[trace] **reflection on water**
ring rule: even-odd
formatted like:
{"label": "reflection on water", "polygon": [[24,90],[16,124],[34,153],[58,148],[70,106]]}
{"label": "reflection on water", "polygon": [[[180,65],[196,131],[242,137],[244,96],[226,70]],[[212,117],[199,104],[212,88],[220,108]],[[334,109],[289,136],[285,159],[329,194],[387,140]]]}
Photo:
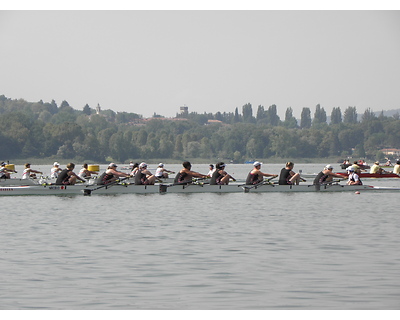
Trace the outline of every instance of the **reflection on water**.
{"label": "reflection on water", "polygon": [[[398,309],[400,305],[400,267],[399,241],[400,221],[397,206],[399,193],[362,193],[358,195],[353,193],[257,194],[188,194],[49,197],[22,197],[2,198],[1,220],[3,228],[0,236],[2,280],[1,309]],[[236,176],[247,174],[248,166],[227,166]],[[397,181],[378,181],[372,184],[399,186]],[[279,164],[265,167],[273,172],[279,169]]]}

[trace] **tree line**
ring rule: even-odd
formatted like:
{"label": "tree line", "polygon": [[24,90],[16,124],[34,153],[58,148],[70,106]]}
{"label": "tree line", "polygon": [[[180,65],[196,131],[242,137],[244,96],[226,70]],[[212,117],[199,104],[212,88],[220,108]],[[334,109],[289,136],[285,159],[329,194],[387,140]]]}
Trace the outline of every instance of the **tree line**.
{"label": "tree line", "polygon": [[80,110],[73,109],[65,100],[58,106],[54,100],[50,102],[28,102],[22,99],[13,100],[2,95],[0,99],[0,146],[3,159],[46,158],[89,160],[101,163],[112,160],[120,163],[137,159],[174,159],[178,160],[195,158],[231,160],[240,163],[246,160],[280,157],[290,159],[298,158],[345,157],[349,156],[382,160],[384,156],[379,150],[383,148],[400,148],[400,119],[399,112],[387,118],[382,112],[378,116],[368,108],[359,118],[356,107],[347,107],[342,114],[341,107],[333,108],[329,120],[323,107],[317,105],[313,111],[309,108],[303,108],[299,121],[294,117],[292,108],[287,108],[283,120],[278,116],[276,104],[266,108],[260,105],[254,114],[251,103],[243,105],[240,113],[237,107],[234,112],[198,113],[194,112],[178,114],[172,119],[166,119],[156,114],[146,122],[140,114],[105,110],[97,114],[96,110],[87,105]]}

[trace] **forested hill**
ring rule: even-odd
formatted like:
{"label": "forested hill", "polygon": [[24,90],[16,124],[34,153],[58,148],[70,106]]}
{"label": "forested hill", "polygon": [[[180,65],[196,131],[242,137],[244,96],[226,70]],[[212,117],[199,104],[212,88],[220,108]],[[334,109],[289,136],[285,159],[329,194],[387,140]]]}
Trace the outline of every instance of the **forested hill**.
{"label": "forested hill", "polygon": [[355,107],[347,107],[344,111],[338,107],[333,109],[327,122],[327,115],[323,107],[317,105],[314,110],[303,108],[300,121],[296,119],[291,108],[287,108],[283,120],[278,116],[276,104],[265,108],[259,105],[254,111],[251,103],[228,113],[203,114],[184,112],[173,118],[165,118],[156,114],[150,119],[145,119],[139,114],[106,110],[97,110],[86,105],[80,110],[74,109],[64,100],[59,107],[55,102],[28,102],[22,99],[13,100],[2,95],[0,99],[0,136],[1,160],[12,159],[22,159],[30,157],[87,160],[103,163],[111,159],[120,163],[137,159],[175,159],[179,160],[195,158],[232,160],[240,163],[249,159],[266,159],[270,157],[298,158],[343,157],[350,156],[383,160],[383,155],[379,150],[383,148],[400,148],[400,128],[399,111],[388,117],[382,112],[377,116],[370,108],[359,116]]}

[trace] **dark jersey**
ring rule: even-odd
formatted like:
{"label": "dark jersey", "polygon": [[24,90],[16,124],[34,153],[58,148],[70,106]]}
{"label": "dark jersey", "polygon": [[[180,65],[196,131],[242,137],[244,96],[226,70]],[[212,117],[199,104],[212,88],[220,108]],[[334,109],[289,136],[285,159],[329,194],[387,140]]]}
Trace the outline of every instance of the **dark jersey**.
{"label": "dark jersey", "polygon": [[64,185],[69,184],[69,180],[70,176],[67,174],[71,171],[67,169],[63,169],[58,176],[55,184],[58,185]]}
{"label": "dark jersey", "polygon": [[97,180],[97,184],[100,185],[104,185],[111,182],[110,180],[113,178],[113,174],[108,174],[105,172],[100,175],[100,176]]}
{"label": "dark jersey", "polygon": [[219,185],[221,184],[221,180],[223,177],[221,173],[220,174],[220,170],[216,169],[218,170],[215,170],[212,176],[210,181],[210,185]]}
{"label": "dark jersey", "polygon": [[328,175],[324,174],[322,170],[315,178],[313,184],[315,185],[319,185],[325,182],[325,181],[328,177]]}
{"label": "dark jersey", "polygon": [[252,185],[262,182],[263,180],[262,175],[261,177],[257,174],[253,174],[250,172],[247,177],[246,181],[246,185]]}
{"label": "dark jersey", "polygon": [[186,181],[190,182],[190,180],[187,173],[185,172],[178,172],[178,173],[175,178],[174,181],[174,183],[180,183]]}
{"label": "dark jersey", "polygon": [[282,168],[280,174],[279,181],[279,185],[288,185],[293,184],[289,181],[291,177],[290,173],[291,171],[291,169]]}
{"label": "dark jersey", "polygon": [[142,173],[142,172],[140,169],[135,175],[135,185],[142,185],[146,184],[147,179],[146,174]]}

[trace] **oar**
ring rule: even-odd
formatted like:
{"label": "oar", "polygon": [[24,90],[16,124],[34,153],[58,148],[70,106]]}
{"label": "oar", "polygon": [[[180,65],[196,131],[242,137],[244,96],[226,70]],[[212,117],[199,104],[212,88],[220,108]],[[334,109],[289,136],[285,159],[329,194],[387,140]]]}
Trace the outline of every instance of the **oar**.
{"label": "oar", "polygon": [[178,185],[182,185],[193,184],[191,183],[195,182],[207,179],[208,178],[199,178],[195,180],[196,181],[190,180],[184,181],[176,183],[173,183],[165,185],[166,184],[161,184],[159,185],[159,189],[160,193],[164,193],[167,192],[168,187],[176,186]]}
{"label": "oar", "polygon": [[109,187],[119,183],[120,182],[130,178],[130,175],[129,177],[121,178],[123,179],[118,179],[113,182],[103,185],[100,186],[92,189],[84,189],[83,191],[85,196],[90,196],[92,191],[95,191],[102,188],[106,188],[107,189]]}
{"label": "oar", "polygon": [[251,190],[250,189],[256,188],[260,186],[265,184],[269,184],[269,182],[273,179],[277,177],[272,177],[272,178],[264,180],[254,185],[250,186],[245,185],[245,186],[241,187],[243,188],[245,193],[247,193]]}

